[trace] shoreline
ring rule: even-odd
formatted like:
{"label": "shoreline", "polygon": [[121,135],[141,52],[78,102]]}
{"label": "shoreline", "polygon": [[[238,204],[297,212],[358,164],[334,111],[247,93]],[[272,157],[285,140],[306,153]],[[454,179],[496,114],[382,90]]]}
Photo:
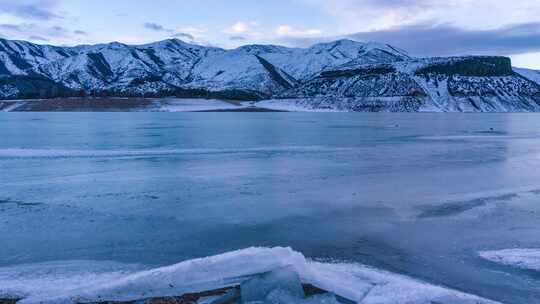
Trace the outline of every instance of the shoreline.
{"label": "shoreline", "polygon": [[349,304],[359,302],[396,303],[401,299],[407,298],[409,303],[445,302],[452,303],[498,304],[499,302],[477,295],[451,288],[432,284],[407,276],[360,264],[326,263],[313,261],[288,247],[263,248],[253,247],[219,255],[189,260],[172,265],[142,270],[122,271],[122,267],[95,272],[85,266],[79,267],[68,262],[65,267],[58,263],[29,265],[4,269],[3,278],[0,282],[0,293],[5,299],[0,304],[14,304],[20,301],[30,304],[41,303],[130,304],[225,304],[256,303],[306,303]]}
{"label": "shoreline", "polygon": [[166,97],[162,98],[122,97],[69,97],[65,98],[41,99],[24,99],[0,100],[0,112],[16,112],[45,113],[49,112],[92,113],[130,113],[134,112],[151,113],[175,113],[179,112],[202,113],[224,113],[228,112],[249,113],[281,113],[292,112],[315,113],[411,113],[424,114],[437,113],[460,114],[475,114],[479,113],[486,114],[531,114],[540,112],[528,111],[440,111],[428,107],[413,111],[395,111],[384,108],[364,108],[359,110],[327,107],[310,106],[309,100],[299,99],[275,99],[255,101],[244,101],[221,99],[191,98]]}
{"label": "shoreline", "polygon": [[[115,300],[109,300],[105,299],[101,301],[93,302],[80,302],[74,301],[75,303],[94,304],[196,304],[200,303],[209,304],[238,304],[242,303],[242,284],[238,285],[199,292],[188,293],[178,296],[162,296],[123,301]],[[352,304],[356,302],[342,297],[308,283],[302,283],[301,287],[304,294],[304,299],[309,299],[314,297],[323,295],[335,297],[336,301],[343,304]],[[23,298],[0,298],[0,304],[15,304],[25,299]]]}
{"label": "shoreline", "polygon": [[4,100],[0,100],[0,112],[289,112],[285,110],[262,107],[257,107],[254,102],[243,102],[230,100],[212,99],[168,98],[136,98],[114,97],[93,97],[77,98],[69,97],[71,98]]}

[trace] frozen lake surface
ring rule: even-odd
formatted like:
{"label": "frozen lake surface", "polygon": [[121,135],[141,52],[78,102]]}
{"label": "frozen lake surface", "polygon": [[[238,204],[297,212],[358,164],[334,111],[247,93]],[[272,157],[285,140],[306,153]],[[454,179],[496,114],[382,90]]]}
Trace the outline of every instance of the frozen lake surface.
{"label": "frozen lake surface", "polygon": [[537,265],[540,242],[540,114],[372,114],[348,113],[0,113],[0,282],[7,269],[28,269],[28,264],[85,261],[76,267],[116,268],[117,263],[135,268],[157,267],[254,246],[266,247],[289,246],[309,258],[322,262],[356,263],[504,303],[540,303],[540,275]]}

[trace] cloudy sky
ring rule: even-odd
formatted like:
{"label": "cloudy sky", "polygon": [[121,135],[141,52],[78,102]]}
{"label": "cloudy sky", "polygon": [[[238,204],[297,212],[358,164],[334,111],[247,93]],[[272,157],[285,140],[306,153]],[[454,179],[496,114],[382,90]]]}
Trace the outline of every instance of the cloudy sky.
{"label": "cloudy sky", "polygon": [[174,37],[188,42],[230,48],[252,43],[271,43],[292,46],[307,46],[314,43],[342,38],[389,43],[407,50],[414,56],[439,56],[463,54],[507,55],[512,57],[514,65],[540,69],[540,1],[536,0],[290,0],[62,0],[0,0],[0,37],[11,39],[21,39],[44,44],[69,45],[117,41],[132,44],[145,43]]}

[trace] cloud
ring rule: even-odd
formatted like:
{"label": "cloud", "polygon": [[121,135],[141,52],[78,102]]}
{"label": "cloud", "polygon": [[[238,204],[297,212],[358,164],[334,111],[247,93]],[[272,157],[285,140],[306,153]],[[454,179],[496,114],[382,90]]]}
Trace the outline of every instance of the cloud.
{"label": "cloud", "polygon": [[52,11],[57,5],[59,1],[53,0],[19,0],[15,1],[11,0],[0,0],[0,12],[21,18],[27,19],[46,20],[56,19],[58,18],[63,18],[57,14]]}
{"label": "cloud", "polygon": [[175,32],[171,29],[165,28],[165,27],[159,24],[150,22],[146,22],[148,23],[144,23],[144,27],[147,29],[154,31],[163,32],[168,32],[170,33]]}
{"label": "cloud", "polygon": [[68,31],[64,28],[60,26],[52,26],[51,29],[58,32],[65,32]]}
{"label": "cloud", "polygon": [[[60,26],[53,26],[47,27],[40,24],[30,23],[23,23],[19,24],[0,24],[0,30],[9,33],[8,37],[13,37],[16,39],[26,39],[28,36],[28,39],[35,40],[48,41],[52,38],[67,38],[71,37],[72,32],[65,28]],[[36,39],[39,37],[41,39]]]}
{"label": "cloud", "polygon": [[0,24],[0,30],[3,30],[13,32],[23,32],[25,28],[35,27],[31,24]]}
{"label": "cloud", "polygon": [[249,25],[243,22],[238,22],[232,26],[231,29],[233,32],[240,33],[244,33],[248,31],[249,29]]}
{"label": "cloud", "polygon": [[404,24],[414,23],[425,18],[430,18],[435,11],[442,10],[447,10],[453,6],[468,2],[472,0],[448,0],[444,1],[438,0],[303,0],[307,3],[319,8],[329,14],[335,17],[337,21],[341,26],[343,30],[353,31],[356,30],[374,30]]}
{"label": "cloud", "polygon": [[247,38],[243,36],[232,36],[228,38],[230,39],[228,40],[235,41],[243,41],[247,40]]}
{"label": "cloud", "polygon": [[88,33],[84,31],[80,30],[76,30],[72,32],[76,35],[80,35],[84,36],[88,35]]}
{"label": "cloud", "polygon": [[489,29],[517,23],[537,22],[540,14],[540,1],[522,0],[403,0],[300,0],[314,7],[336,19],[335,33],[343,33],[357,31],[369,31],[387,29],[399,26],[419,24],[435,20],[439,23],[451,23],[463,28]]}
{"label": "cloud", "polygon": [[44,35],[51,37],[70,37],[71,33],[71,31],[63,27],[59,26],[52,26],[52,27],[44,29]]}
{"label": "cloud", "polygon": [[172,35],[172,37],[179,38],[185,38],[189,40],[194,40],[195,38],[192,34],[180,32],[178,33],[176,33]]}
{"label": "cloud", "polygon": [[413,25],[372,32],[362,32],[349,35],[353,39],[385,42],[407,50],[413,54],[426,56],[470,54],[501,55],[519,54],[540,51],[540,22],[533,23],[517,24],[494,29],[484,30],[464,29],[449,24],[436,26],[424,25]]}
{"label": "cloud", "polygon": [[276,31],[278,35],[284,36],[287,35],[292,32],[292,27],[284,25],[282,25],[278,27],[277,31]]}
{"label": "cloud", "polygon": [[156,23],[148,22],[149,23],[144,23],[144,27],[152,31],[167,33],[170,37],[182,39],[186,39],[192,42],[204,36],[201,34],[206,31],[201,29],[190,27],[178,29],[171,29],[164,26]]}
{"label": "cloud", "polygon": [[258,26],[258,22],[254,21],[248,22],[239,21],[234,24],[222,32],[229,34],[247,34],[247,33],[252,31],[253,28]]}
{"label": "cloud", "polygon": [[322,31],[318,29],[297,30],[290,26],[286,25],[282,25],[277,28],[276,33],[279,36],[295,36],[299,37],[306,36],[314,36],[321,35]]}
{"label": "cloud", "polygon": [[282,37],[281,42],[292,46],[309,46],[319,42],[326,42],[342,38],[348,38],[359,41],[374,41],[389,44],[404,49],[414,56],[444,56],[474,54],[479,55],[510,55],[540,52],[540,22],[509,25],[489,30],[465,29],[450,24],[432,25],[428,23],[424,24],[410,25],[382,30],[366,32],[360,32],[346,35],[322,38],[305,36],[288,36]]}
{"label": "cloud", "polygon": [[196,34],[201,34],[206,32],[206,29],[193,27],[184,27],[186,28],[181,28],[180,31],[187,33],[189,33],[193,35]]}
{"label": "cloud", "polygon": [[49,42],[50,40],[46,38],[40,36],[32,35],[33,36],[29,36],[28,39],[31,40],[36,41]]}

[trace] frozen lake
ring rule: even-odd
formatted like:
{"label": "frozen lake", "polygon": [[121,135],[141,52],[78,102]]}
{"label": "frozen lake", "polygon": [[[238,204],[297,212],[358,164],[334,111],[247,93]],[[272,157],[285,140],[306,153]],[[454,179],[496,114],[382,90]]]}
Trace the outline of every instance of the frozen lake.
{"label": "frozen lake", "polygon": [[506,303],[540,303],[540,271],[485,260],[478,254],[485,251],[540,248],[540,114],[372,114],[348,113],[0,113],[0,267],[49,261],[102,260],[158,266],[254,246],[289,246],[311,258],[324,261],[339,261],[359,263]]}

